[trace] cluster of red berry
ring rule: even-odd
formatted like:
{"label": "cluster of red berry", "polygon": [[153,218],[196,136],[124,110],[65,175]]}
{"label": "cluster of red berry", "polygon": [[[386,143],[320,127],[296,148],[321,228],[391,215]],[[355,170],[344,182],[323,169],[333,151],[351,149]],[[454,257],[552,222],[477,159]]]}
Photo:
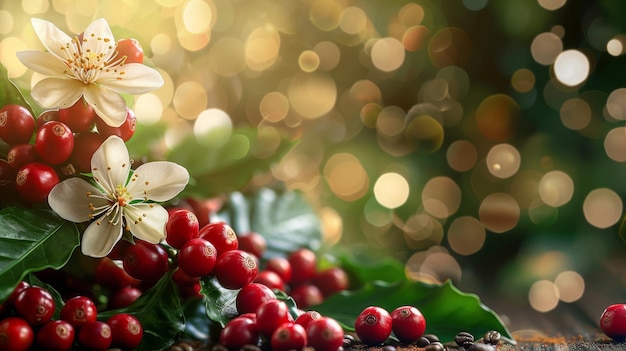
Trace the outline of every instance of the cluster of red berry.
{"label": "cluster of red berry", "polygon": [[355,322],[355,331],[360,340],[368,345],[379,345],[386,341],[390,336],[392,332],[402,344],[411,344],[416,342],[423,335],[426,328],[426,321],[423,315],[416,307],[410,306],[402,306],[395,309],[390,313],[384,308],[377,306],[368,306],[358,316]]}
{"label": "cluster of red berry", "polygon": [[31,285],[26,282],[22,281],[15,288],[8,299],[0,305],[0,316],[5,316],[0,321],[0,350],[25,351],[36,345],[37,350],[58,351],[68,351],[76,344],[90,350],[105,350],[112,346],[127,350],[137,347],[141,341],[143,334],[143,329],[139,320],[132,315],[123,313],[115,314],[105,321],[97,320],[97,309],[95,304],[90,298],[83,296],[75,296],[66,300],[60,308],[59,318],[53,321],[53,316],[56,310],[55,302],[49,291],[42,287]]}
{"label": "cluster of red berry", "polygon": [[[62,178],[82,172],[86,173],[91,172],[91,156],[109,135],[117,135],[125,141],[129,140],[135,132],[136,120],[134,112],[128,107],[126,119],[120,127],[109,126],[98,117],[92,106],[80,98],[74,105],[68,108],[43,111],[36,120],[28,108],[18,104],[8,104],[0,108],[0,138],[10,147],[5,159],[0,159],[0,201],[7,203],[19,200],[22,204],[31,205],[45,202],[50,191]],[[122,39],[117,42],[118,56],[126,56],[126,62],[143,62],[143,50],[135,39]]]}

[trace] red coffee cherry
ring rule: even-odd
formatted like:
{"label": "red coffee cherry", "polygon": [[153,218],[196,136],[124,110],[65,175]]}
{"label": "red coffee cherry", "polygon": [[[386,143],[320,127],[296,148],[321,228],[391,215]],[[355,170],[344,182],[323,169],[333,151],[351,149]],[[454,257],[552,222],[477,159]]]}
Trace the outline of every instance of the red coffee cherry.
{"label": "red coffee cherry", "polygon": [[74,147],[69,159],[69,161],[74,167],[76,171],[86,173],[91,172],[91,161],[92,157],[95,152],[105,140],[105,137],[96,132],[89,131],[81,133],[75,135],[74,140]]}
{"label": "red coffee cherry", "polygon": [[5,302],[5,304],[6,304],[11,307],[15,307],[15,302],[20,293],[25,289],[31,286],[30,285],[29,283],[25,281],[20,281],[14,288],[13,290]]}
{"label": "red coffee cherry", "polygon": [[80,330],[78,334],[78,343],[83,347],[90,350],[99,351],[107,350],[111,346],[112,340],[112,334],[111,327],[104,322],[98,321],[93,321],[85,324]]}
{"label": "red coffee cherry", "polygon": [[81,133],[86,132],[92,129],[95,123],[96,117],[97,117],[95,111],[92,106],[86,103],[83,98],[79,98],[71,107],[58,110],[58,120],[66,125],[75,133]]}
{"label": "red coffee cherry", "polygon": [[259,306],[265,302],[271,300],[276,299],[274,292],[266,286],[258,283],[251,283],[244,286],[238,293],[236,297],[236,306],[239,314],[251,313],[255,313]]}
{"label": "red coffee cherry", "polygon": [[140,240],[136,240],[134,245],[129,246],[125,249],[123,261],[123,267],[130,276],[143,281],[156,281],[166,274],[168,267],[168,256],[166,251],[158,244],[153,244]]}
{"label": "red coffee cherry", "polygon": [[286,303],[280,300],[274,299],[263,303],[257,308],[256,313],[257,326],[260,333],[266,337],[270,338],[276,329],[284,323],[290,322],[289,308]]}
{"label": "red coffee cherry", "polygon": [[29,204],[46,203],[48,195],[54,186],[60,182],[59,177],[53,168],[46,164],[38,162],[34,162],[23,166],[17,173],[16,178],[16,189],[22,200]]}
{"label": "red coffee cherry", "polygon": [[259,338],[259,334],[256,323],[250,318],[238,318],[233,319],[226,324],[220,333],[220,343],[227,348],[232,351],[238,350],[245,345],[257,345]]}
{"label": "red coffee cherry", "polygon": [[51,121],[44,124],[36,133],[35,147],[40,159],[49,164],[56,165],[63,163],[70,157],[74,147],[74,136],[72,130],[66,125],[59,121]]}
{"label": "red coffee cherry", "polygon": [[108,257],[105,257],[100,259],[96,267],[94,274],[95,282],[103,286],[104,287],[116,290],[129,286],[139,286],[140,281],[132,277],[121,267],[114,261]]}
{"label": "red coffee cherry", "polygon": [[52,295],[46,290],[37,286],[31,286],[21,291],[17,297],[15,303],[15,308],[19,315],[31,325],[34,326],[39,326],[44,324],[52,318],[55,310],[55,305]]}
{"label": "red coffee cherry", "polygon": [[8,104],[1,108],[0,109],[0,136],[6,143],[10,145],[25,144],[29,142],[35,131],[35,120],[32,114],[26,107],[16,104]]}
{"label": "red coffee cherry", "polygon": [[311,306],[317,305],[323,302],[324,297],[321,291],[317,286],[310,284],[304,284],[296,287],[292,290],[290,294],[296,303],[299,308],[305,309]]}
{"label": "red coffee cherry", "polygon": [[423,315],[416,307],[410,306],[401,306],[391,312],[392,324],[392,331],[399,341],[405,344],[410,344],[416,342],[423,334],[426,328],[426,321]]}
{"label": "red coffee cherry", "polygon": [[212,243],[201,238],[195,238],[186,242],[178,252],[178,260],[179,268],[187,275],[191,277],[201,277],[212,273],[216,264],[217,256],[216,250]]}
{"label": "red coffee cherry", "polygon": [[47,110],[41,113],[35,122],[35,131],[39,130],[46,122],[53,121],[58,121],[59,119],[59,110],[57,109],[53,109],[51,110]]}
{"label": "red coffee cherry", "polygon": [[43,325],[43,327],[37,332],[36,339],[38,350],[55,351],[66,351],[71,349],[75,339],[75,329],[68,321],[62,320],[58,320],[54,321],[50,321]]}
{"label": "red coffee cherry", "polygon": [[19,170],[23,166],[29,163],[39,161],[39,157],[35,148],[35,144],[18,144],[10,148],[7,154],[7,161],[15,170]]}
{"label": "red coffee cherry", "polygon": [[291,265],[287,259],[283,257],[277,256],[271,258],[267,260],[266,264],[265,269],[277,273],[285,284],[289,284],[291,279],[292,273]]}
{"label": "red coffee cherry", "polygon": [[305,329],[299,324],[287,322],[277,328],[272,335],[270,341],[273,351],[302,350],[307,344],[307,335]]}
{"label": "red coffee cherry", "polygon": [[125,313],[121,313],[111,316],[106,323],[110,326],[112,335],[112,341],[111,346],[127,350],[135,349],[141,342],[143,335],[143,328],[139,320],[133,315]]}
{"label": "red coffee cherry", "polygon": [[621,341],[626,340],[626,304],[614,304],[609,306],[605,309],[601,315],[600,322],[600,326],[603,332],[609,337],[617,341]]}
{"label": "red coffee cherry", "polygon": [[240,250],[232,250],[224,253],[218,257],[213,272],[221,286],[227,289],[239,289],[253,281],[258,272],[258,265],[255,257],[247,252]]}
{"label": "red coffee cherry", "polygon": [[306,311],[298,316],[295,320],[295,323],[302,325],[305,329],[308,327],[309,323],[310,323],[315,320],[322,318],[322,316],[319,312],[315,311]]}
{"label": "red coffee cherry", "polygon": [[195,214],[189,210],[183,209],[179,209],[169,214],[168,221],[166,225],[166,240],[169,245],[179,250],[187,241],[198,237],[199,229],[199,223]]}
{"label": "red coffee cherry", "polygon": [[144,53],[143,49],[141,45],[136,39],[132,38],[125,38],[117,41],[116,48],[117,54],[114,58],[114,61],[125,57],[125,63],[143,63],[144,57]]}
{"label": "red coffee cherry", "polygon": [[267,248],[267,242],[265,238],[261,234],[254,232],[250,232],[238,236],[238,245],[240,250],[246,251],[254,255],[260,259]]}
{"label": "red coffee cherry", "polygon": [[265,270],[259,272],[254,280],[254,282],[262,284],[272,289],[278,289],[276,290],[286,291],[286,287],[279,275],[272,271]]}
{"label": "red coffee cherry", "polygon": [[211,242],[216,248],[218,257],[228,251],[238,249],[238,239],[234,230],[227,224],[223,222],[213,222],[215,223],[210,223],[201,228],[199,232],[199,237]]}
{"label": "red coffee cherry", "polygon": [[142,295],[142,291],[136,287],[128,286],[116,291],[112,294],[108,302],[108,309],[119,309],[124,308],[130,306],[134,302]]}
{"label": "red coffee cherry", "polygon": [[347,274],[342,268],[338,267],[332,267],[316,273],[313,278],[312,283],[318,287],[322,293],[324,297],[327,297],[334,294],[348,289],[349,285],[349,279]]}
{"label": "red coffee cherry", "polygon": [[65,304],[61,309],[60,315],[61,319],[68,322],[76,329],[80,329],[85,324],[92,321],[95,321],[97,317],[97,310],[94,302],[90,298],[83,296],[76,296],[67,300]]}
{"label": "red coffee cherry", "polygon": [[106,138],[112,135],[116,135],[126,142],[134,135],[136,127],[136,118],[135,114],[133,110],[127,107],[127,115],[125,121],[119,126],[110,126],[105,123],[101,118],[96,118],[96,127],[98,132]]}
{"label": "red coffee cherry", "polygon": [[178,267],[174,270],[174,271],[172,275],[172,279],[178,286],[183,287],[189,287],[199,283],[200,279],[200,277],[192,277],[188,275]]}
{"label": "red coffee cherry", "polygon": [[308,342],[308,346],[312,347],[317,351],[337,351],[342,345],[344,337],[343,329],[337,321],[328,317],[323,317],[314,320],[309,323],[306,328]]}
{"label": "red coffee cherry", "polygon": [[18,317],[8,317],[0,321],[0,350],[27,351],[32,345],[34,341],[34,333],[32,328],[26,320]]}
{"label": "red coffee cherry", "polygon": [[290,284],[296,286],[304,283],[313,278],[316,272],[317,259],[314,252],[306,248],[302,248],[290,254],[288,258],[291,267],[292,273]]}
{"label": "red coffee cherry", "polygon": [[355,322],[355,332],[362,342],[369,345],[378,345],[384,342],[390,335],[392,331],[392,318],[389,312],[382,308],[377,306],[371,306],[364,309],[358,316]]}

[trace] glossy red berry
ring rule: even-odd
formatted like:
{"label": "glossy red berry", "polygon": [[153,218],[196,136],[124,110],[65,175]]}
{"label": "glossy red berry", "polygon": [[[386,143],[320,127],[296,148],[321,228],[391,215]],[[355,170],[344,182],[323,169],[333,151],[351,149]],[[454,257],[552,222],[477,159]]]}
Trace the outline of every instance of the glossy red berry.
{"label": "glossy red berry", "polygon": [[111,346],[120,348],[126,350],[130,350],[136,348],[141,342],[143,335],[143,328],[139,320],[133,315],[125,313],[121,313],[111,316],[106,323],[110,326],[112,335],[112,341]]}
{"label": "glossy red berry", "polygon": [[309,323],[310,323],[315,320],[322,318],[322,316],[319,312],[315,311],[306,311],[298,316],[295,320],[295,323],[302,325],[305,329],[308,327]]}
{"label": "glossy red berry", "polygon": [[256,323],[251,318],[238,318],[233,319],[227,323],[221,331],[219,340],[221,344],[230,350],[238,350],[245,345],[257,345],[259,338],[259,334]]}
{"label": "glossy red berry", "polygon": [[260,259],[267,248],[267,242],[265,238],[261,234],[254,232],[249,232],[238,236],[238,249],[246,251],[254,255]]}
{"label": "glossy red berry", "polygon": [[314,252],[306,248],[302,248],[290,254],[288,258],[291,267],[292,273],[290,284],[296,286],[304,283],[315,276],[316,270],[317,260]]}
{"label": "glossy red berry", "polygon": [[349,279],[347,274],[342,268],[338,267],[333,267],[317,272],[313,278],[312,283],[317,286],[325,297],[327,297],[334,294],[348,289],[349,285]]}
{"label": "glossy red berry", "polygon": [[318,319],[311,321],[306,328],[308,342],[308,346],[312,347],[317,351],[337,351],[342,345],[344,337],[343,329],[337,321],[328,317],[323,317]]}
{"label": "glossy red berry", "polygon": [[65,304],[61,309],[60,318],[68,322],[76,329],[80,329],[85,324],[92,321],[95,321],[97,317],[97,309],[95,303],[90,298],[83,296],[76,296],[67,300]]}
{"label": "glossy red berry", "polygon": [[112,334],[111,327],[104,322],[98,321],[91,321],[93,322],[86,323],[80,330],[78,334],[78,342],[83,348],[94,351],[103,351],[109,348],[112,342]]}
{"label": "glossy red berry", "polygon": [[176,268],[172,274],[172,280],[179,286],[185,287],[195,285],[193,284],[199,283],[200,279],[200,277],[192,277],[188,275],[178,267],[179,268]]}
{"label": "glossy red berry", "polygon": [[55,308],[53,297],[46,289],[36,286],[31,286],[21,291],[17,297],[15,303],[15,308],[19,315],[28,322],[31,326],[39,326],[44,324],[50,320],[54,314]]}
{"label": "glossy red berry", "polygon": [[39,157],[35,148],[35,144],[17,144],[10,148],[7,154],[7,162],[16,170],[29,163],[39,161]]}
{"label": "glossy red berry", "polygon": [[41,113],[35,122],[35,131],[39,130],[46,122],[53,121],[58,121],[59,119],[59,110],[57,109],[53,109],[51,110],[47,110]]}
{"label": "glossy red berry", "polygon": [[10,145],[25,144],[29,142],[35,131],[35,120],[32,114],[26,107],[16,104],[9,104],[0,108],[0,136],[6,143]]}
{"label": "glossy red berry", "polygon": [[305,329],[299,324],[287,322],[277,328],[272,335],[270,341],[272,348],[272,350],[277,351],[300,350],[304,348],[307,344],[307,335]]}
{"label": "glossy red berry", "polygon": [[106,137],[113,135],[115,135],[119,137],[126,142],[131,139],[135,132],[136,126],[136,118],[135,114],[133,110],[127,107],[127,114],[126,118],[120,126],[110,126],[105,123],[101,118],[96,118],[96,125],[97,131],[101,134]]}
{"label": "glossy red berry", "polygon": [[58,110],[58,120],[66,125],[75,133],[81,133],[89,131],[93,128],[97,116],[92,106],[86,103],[82,97],[75,104],[68,108]]}
{"label": "glossy red berry", "polygon": [[72,130],[66,125],[59,121],[51,121],[44,124],[36,133],[35,147],[40,159],[49,164],[56,165],[63,163],[70,157],[74,147],[74,136]]}
{"label": "glossy red berry", "polygon": [[382,308],[377,306],[371,306],[364,309],[357,317],[355,324],[355,332],[362,342],[369,345],[378,345],[384,342],[390,335],[392,331],[392,318],[389,312]]}
{"label": "glossy red berry", "polygon": [[141,45],[136,39],[132,38],[125,38],[117,41],[116,48],[117,54],[114,58],[114,60],[124,59],[124,63],[143,63],[144,57],[144,53],[143,49]]}
{"label": "glossy red berry", "polygon": [[296,303],[297,306],[302,309],[317,305],[323,302],[324,297],[321,291],[317,286],[310,284],[304,284],[296,287],[292,290],[290,294]]}
{"label": "glossy red berry", "polygon": [[66,351],[71,349],[75,339],[75,329],[68,321],[62,320],[48,321],[37,333],[36,338],[36,342],[38,350],[55,351]]}
{"label": "glossy red berry", "polygon": [[169,245],[179,250],[187,241],[198,237],[199,229],[199,223],[195,214],[189,210],[183,209],[179,209],[169,214],[168,221],[166,225],[166,240]]}
{"label": "glossy red berry", "polygon": [[258,283],[251,283],[244,286],[238,293],[236,297],[236,306],[239,314],[251,313],[255,313],[258,307],[265,302],[276,298],[274,292],[266,286]]}
{"label": "glossy red berry", "polygon": [[0,350],[25,351],[29,349],[34,342],[34,333],[32,328],[26,320],[18,317],[8,317],[0,321]]}
{"label": "glossy red berry", "polygon": [[232,250],[224,253],[218,257],[213,272],[221,286],[227,289],[239,289],[253,281],[258,273],[258,267],[256,259],[254,256],[244,251],[238,250]]}
{"label": "glossy red berry", "polygon": [[257,326],[260,333],[269,338],[279,326],[290,321],[289,309],[286,303],[280,300],[274,299],[275,300],[270,300],[263,303],[257,308],[256,313]]}
{"label": "glossy red berry", "polygon": [[266,270],[259,272],[253,281],[264,285],[271,289],[275,289],[285,291],[286,287],[279,275],[272,271]]}
{"label": "glossy red berry", "polygon": [[266,264],[265,269],[277,273],[285,284],[289,284],[291,279],[292,273],[291,265],[287,259],[278,255],[267,260]]}
{"label": "glossy red berry", "polygon": [[626,340],[626,304],[614,304],[609,306],[605,309],[601,315],[600,322],[600,326],[603,332],[609,337],[615,340],[620,341]]}
{"label": "glossy red berry", "polygon": [[234,230],[227,224],[223,222],[214,222],[206,225],[199,230],[199,237],[209,241],[214,245],[217,251],[218,257],[228,251],[238,249],[238,239]]}
{"label": "glossy red berry", "polygon": [[145,281],[155,281],[164,276],[168,269],[168,256],[166,251],[158,244],[152,244],[144,241],[136,240],[135,245],[128,246],[124,252],[123,267],[129,275],[137,279]]}
{"label": "glossy red berry", "polygon": [[127,286],[116,291],[112,294],[108,302],[108,309],[119,309],[124,308],[130,306],[134,302],[142,295],[142,291],[138,288],[130,286]]}
{"label": "glossy red berry", "polygon": [[185,243],[179,251],[178,254],[178,260],[179,268],[187,275],[191,277],[201,277],[212,273],[216,264],[217,256],[216,250],[212,243],[201,238],[194,238]]}
{"label": "glossy red berry", "polygon": [[[95,269],[94,276],[95,282],[106,288],[117,290],[129,286],[139,286],[139,280],[130,276],[121,266],[121,261],[115,261],[107,257],[105,257],[100,259]],[[119,266],[116,262],[120,262]]]}
{"label": "glossy red berry", "polygon": [[426,321],[421,312],[416,307],[410,306],[401,306],[391,312],[392,324],[392,331],[399,341],[405,344],[410,344],[416,342],[423,334],[426,328]]}
{"label": "glossy red berry", "polygon": [[16,178],[16,189],[22,200],[29,204],[46,203],[48,195],[54,186],[59,183],[60,180],[58,175],[52,167],[46,164],[38,162],[35,162],[24,165],[17,173]]}
{"label": "glossy red berry", "polygon": [[31,286],[30,285],[29,283],[25,281],[20,281],[14,288],[9,296],[5,302],[8,306],[13,307],[15,306],[15,302],[20,293],[25,289]]}
{"label": "glossy red berry", "polygon": [[105,141],[105,137],[98,133],[89,131],[78,134],[75,135],[74,142],[74,148],[70,156],[69,161],[74,167],[76,171],[86,173],[91,172],[91,160],[93,155],[98,148]]}

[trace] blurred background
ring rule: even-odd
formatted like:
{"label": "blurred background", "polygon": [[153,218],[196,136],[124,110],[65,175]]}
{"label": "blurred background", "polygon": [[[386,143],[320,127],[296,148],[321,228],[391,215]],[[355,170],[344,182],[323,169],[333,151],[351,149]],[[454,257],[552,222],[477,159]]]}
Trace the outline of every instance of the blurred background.
{"label": "blurred background", "polygon": [[[160,90],[128,99],[138,118],[138,143],[129,142],[130,151],[143,156],[168,158],[168,152],[190,137],[212,146],[233,148],[233,155],[249,153],[264,159],[277,152],[282,137],[296,145],[276,161],[268,172],[255,173],[249,187],[277,184],[304,193],[319,211],[324,226],[325,244],[376,257],[394,257],[404,264],[408,278],[435,281],[453,280],[462,290],[504,296],[543,313],[580,300],[601,275],[602,283],[620,292],[626,284],[625,245],[619,235],[626,184],[626,21],[626,3],[619,1],[530,0],[518,1],[456,0],[446,1],[360,0],[25,0],[3,1],[0,10],[0,59],[14,81],[26,92],[38,79],[17,60],[15,51],[43,48],[29,24],[32,17],[47,19],[69,34],[81,33],[95,18],[106,17],[117,38],[134,37],[143,45],[147,64],[158,68],[166,83]],[[232,141],[233,131],[247,126],[257,130],[255,148],[246,140]]]}

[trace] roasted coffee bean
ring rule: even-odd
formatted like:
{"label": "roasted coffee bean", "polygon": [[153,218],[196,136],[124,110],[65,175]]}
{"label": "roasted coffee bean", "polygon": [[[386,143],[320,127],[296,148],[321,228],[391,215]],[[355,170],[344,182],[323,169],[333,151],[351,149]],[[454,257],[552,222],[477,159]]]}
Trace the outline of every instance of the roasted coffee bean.
{"label": "roasted coffee bean", "polygon": [[438,341],[434,341],[432,342],[424,348],[427,351],[441,351],[445,350],[445,349],[442,343]]}
{"label": "roasted coffee bean", "polygon": [[490,344],[480,343],[472,343],[467,350],[470,351],[495,351],[495,347],[494,346]]}
{"label": "roasted coffee bean", "polygon": [[386,345],[381,348],[381,351],[396,351],[396,347],[391,345]]}
{"label": "roasted coffee bean", "polygon": [[434,342],[438,342],[440,341],[437,335],[433,334],[426,334],[422,336],[427,339],[430,343]]}
{"label": "roasted coffee bean", "polygon": [[258,346],[249,344],[246,344],[240,348],[240,351],[261,351],[261,350]]}
{"label": "roasted coffee bean", "polygon": [[461,346],[467,349],[474,341],[475,340],[473,335],[467,332],[459,332],[455,337],[455,343],[459,346]]}
{"label": "roasted coffee bean", "polygon": [[424,336],[423,336],[419,339],[417,340],[416,345],[419,347],[423,348],[427,346],[431,343],[429,339]]}
{"label": "roasted coffee bean", "polygon": [[486,344],[497,345],[501,338],[501,334],[497,331],[493,330],[488,332],[483,336],[483,339]]}
{"label": "roasted coffee bean", "polygon": [[224,346],[220,344],[217,344],[212,347],[211,351],[228,351],[228,349]]}
{"label": "roasted coffee bean", "polygon": [[353,345],[354,341],[354,337],[353,336],[349,334],[345,334],[344,337],[342,346],[345,348],[349,347],[349,346]]}

